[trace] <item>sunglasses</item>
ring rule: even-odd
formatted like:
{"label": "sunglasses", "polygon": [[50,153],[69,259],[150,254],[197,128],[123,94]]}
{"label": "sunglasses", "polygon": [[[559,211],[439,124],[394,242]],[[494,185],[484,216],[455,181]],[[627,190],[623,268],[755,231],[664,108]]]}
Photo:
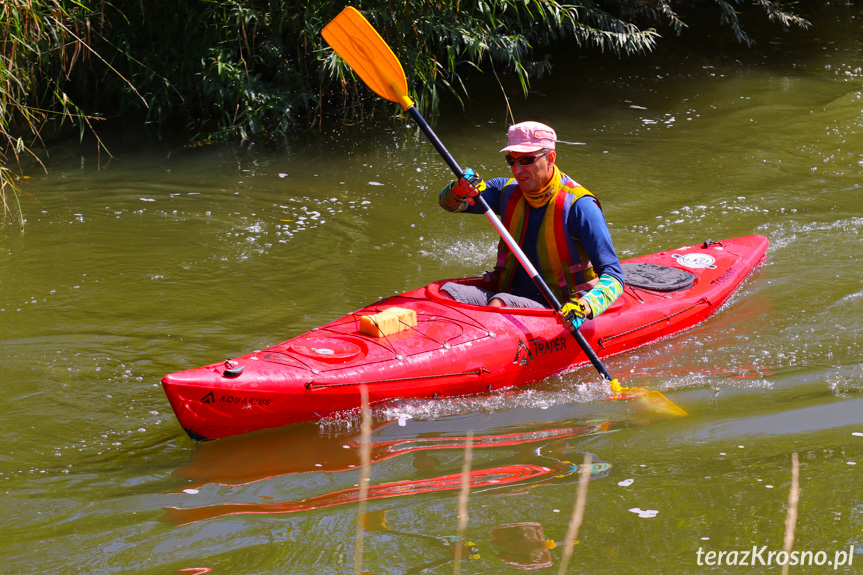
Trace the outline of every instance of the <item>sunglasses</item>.
{"label": "sunglasses", "polygon": [[508,154],[506,155],[505,160],[509,167],[514,166],[516,162],[522,166],[528,166],[533,165],[535,161],[539,158],[548,154],[550,152],[545,152],[540,154],[532,156],[524,156],[517,158],[517,159]]}

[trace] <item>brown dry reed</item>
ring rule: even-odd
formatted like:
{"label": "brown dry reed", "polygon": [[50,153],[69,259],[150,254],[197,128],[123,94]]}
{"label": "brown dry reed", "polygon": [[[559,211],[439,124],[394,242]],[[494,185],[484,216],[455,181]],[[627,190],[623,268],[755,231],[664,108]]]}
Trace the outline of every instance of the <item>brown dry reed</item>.
{"label": "brown dry reed", "polygon": [[[788,506],[785,524],[785,530],[783,548],[789,558],[794,544],[799,502],[799,462],[798,455],[796,452],[792,454],[791,484],[789,492]],[[782,575],[788,575],[790,567],[790,561],[786,561],[783,566],[782,571]]]}
{"label": "brown dry reed", "polygon": [[371,418],[369,404],[368,387],[363,383],[360,387],[361,401],[361,428],[360,461],[358,507],[357,524],[354,553],[354,574],[358,575],[362,573],[364,538],[364,528],[363,519],[366,513],[368,491],[371,472]]}
{"label": "brown dry reed", "polygon": [[454,552],[454,575],[459,575],[461,570],[461,566],[464,549],[464,534],[469,519],[468,508],[468,504],[470,488],[470,475],[472,463],[472,455],[473,431],[469,431],[467,435],[464,458],[461,475],[461,486],[458,500],[457,523],[457,531],[456,546]]}

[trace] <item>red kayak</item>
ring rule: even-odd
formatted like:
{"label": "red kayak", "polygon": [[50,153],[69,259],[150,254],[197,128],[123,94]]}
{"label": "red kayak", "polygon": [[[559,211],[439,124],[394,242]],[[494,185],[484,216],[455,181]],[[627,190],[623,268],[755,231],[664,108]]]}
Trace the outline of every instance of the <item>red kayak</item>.
{"label": "red kayak", "polygon": [[[272,347],[220,363],[167,375],[161,383],[181,425],[194,440],[212,439],[324,417],[360,407],[360,385],[366,384],[371,404],[402,398],[428,398],[477,394],[532,383],[585,363],[589,360],[550,309],[495,308],[457,303],[440,295],[443,280],[418,289],[390,297]],[[623,295],[598,319],[585,321],[580,330],[599,357],[620,353],[693,326],[713,314],[762,259],[770,242],[763,236],[754,235],[670,250],[622,262],[626,285]],[[371,318],[390,319],[396,309],[411,314],[413,321],[400,321],[402,332],[370,335],[367,328]],[[449,280],[483,286],[481,277]]]}

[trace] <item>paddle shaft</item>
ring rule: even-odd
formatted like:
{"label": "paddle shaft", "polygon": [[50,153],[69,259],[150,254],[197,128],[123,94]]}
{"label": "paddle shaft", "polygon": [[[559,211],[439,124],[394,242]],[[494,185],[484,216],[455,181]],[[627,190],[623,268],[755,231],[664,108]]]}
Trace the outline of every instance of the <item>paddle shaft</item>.
{"label": "paddle shaft", "polygon": [[[472,198],[484,211],[485,215],[536,285],[556,313],[561,310],[561,304],[512,236],[481,195]],[[450,168],[457,178],[461,178],[464,172],[414,105],[406,109],[408,114],[417,124]],[[571,329],[570,332],[596,369],[606,380],[610,381],[614,379],[610,374],[578,329]]]}

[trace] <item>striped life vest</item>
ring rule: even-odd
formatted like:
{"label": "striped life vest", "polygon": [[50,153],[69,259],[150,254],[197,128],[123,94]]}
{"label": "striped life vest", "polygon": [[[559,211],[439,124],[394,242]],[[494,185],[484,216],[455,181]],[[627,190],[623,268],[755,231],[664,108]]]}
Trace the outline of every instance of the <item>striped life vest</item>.
{"label": "striped life vest", "polygon": [[[567,230],[567,222],[572,204],[581,197],[594,195],[564,174],[561,174],[561,186],[553,200],[548,203],[537,237],[538,271],[548,285],[562,303],[570,300],[574,295],[574,288],[597,277],[579,239],[571,236]],[[513,177],[506,183],[500,197],[500,211],[503,223],[520,247],[524,244],[530,207]],[[509,292],[519,262],[503,241],[499,241],[496,269],[499,280],[498,291]]]}

